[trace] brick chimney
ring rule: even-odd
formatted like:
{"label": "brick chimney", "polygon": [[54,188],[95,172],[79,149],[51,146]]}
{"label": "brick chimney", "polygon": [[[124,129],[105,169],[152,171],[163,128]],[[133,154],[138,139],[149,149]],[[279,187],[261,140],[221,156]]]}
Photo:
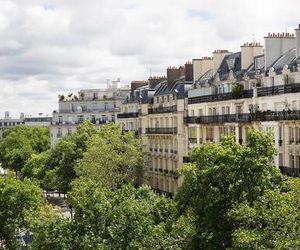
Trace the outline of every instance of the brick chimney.
{"label": "brick chimney", "polygon": [[208,71],[208,70],[213,69],[213,58],[211,57],[203,57],[200,59],[193,59],[193,82],[197,81],[200,77]]}
{"label": "brick chimney", "polygon": [[144,86],[148,84],[146,81],[132,81],[131,84],[131,91],[133,94],[133,91],[140,87]]}
{"label": "brick chimney", "polygon": [[284,33],[268,33],[268,36],[264,37],[265,41],[265,67],[267,68],[278,58],[285,53],[291,49],[295,48],[295,38],[294,34],[288,33],[282,32]]}
{"label": "brick chimney", "polygon": [[185,71],[185,80],[188,81],[193,81],[193,63],[189,62],[186,62],[185,67],[184,65]]}
{"label": "brick chimney", "polygon": [[175,79],[176,81],[179,77],[180,79],[180,73],[182,73],[182,68],[180,71],[180,68],[174,67],[170,67],[168,68],[167,69],[167,81],[169,86],[175,83]]}
{"label": "brick chimney", "polygon": [[223,50],[215,50],[213,53],[213,74],[217,73],[217,71],[219,68],[223,60],[226,55],[230,54],[231,53],[227,50],[221,49]]}
{"label": "brick chimney", "polygon": [[254,64],[254,57],[257,56],[262,55],[263,53],[263,46],[259,44],[261,43],[252,42],[250,43],[246,43],[241,46],[241,64],[242,70],[246,70],[253,62]]}
{"label": "brick chimney", "polygon": [[149,87],[150,89],[154,89],[159,83],[166,80],[167,78],[164,76],[158,76],[160,77],[153,76],[155,77],[150,77],[148,80]]}
{"label": "brick chimney", "polygon": [[296,41],[296,56],[297,58],[300,57],[300,23],[297,29],[295,29]]}

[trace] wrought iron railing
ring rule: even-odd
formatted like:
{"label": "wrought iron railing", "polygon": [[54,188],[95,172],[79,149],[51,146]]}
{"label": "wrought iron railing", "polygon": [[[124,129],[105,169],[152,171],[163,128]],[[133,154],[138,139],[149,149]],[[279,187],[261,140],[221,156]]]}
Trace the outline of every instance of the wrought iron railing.
{"label": "wrought iron railing", "polygon": [[270,121],[293,120],[300,120],[300,110],[296,110],[292,111],[288,111],[271,111],[241,114],[218,115],[202,116],[197,117],[193,116],[185,117],[185,122],[187,123],[194,124],[198,124],[221,123],[232,123],[230,122],[238,123],[258,121]]}
{"label": "wrought iron railing", "polygon": [[146,133],[149,134],[177,134],[177,127],[173,127],[169,128],[146,128]]}

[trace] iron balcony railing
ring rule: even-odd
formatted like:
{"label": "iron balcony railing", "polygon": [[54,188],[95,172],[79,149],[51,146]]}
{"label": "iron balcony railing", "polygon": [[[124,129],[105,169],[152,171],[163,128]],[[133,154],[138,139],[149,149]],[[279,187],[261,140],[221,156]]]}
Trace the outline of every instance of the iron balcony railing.
{"label": "iron balcony railing", "polygon": [[250,90],[245,90],[239,93],[231,93],[233,92],[227,93],[219,94],[200,96],[188,98],[188,104],[203,103],[208,102],[212,102],[228,100],[234,99],[251,98],[253,97],[253,91],[252,89]]}
{"label": "iron balcony railing", "polygon": [[282,166],[279,166],[281,173],[288,176],[295,177],[300,177],[300,169],[298,168],[294,168]]}
{"label": "iron balcony railing", "polygon": [[238,123],[258,121],[270,121],[293,120],[300,120],[300,110],[296,110],[294,111],[271,111],[241,114],[215,115],[194,117],[185,117],[185,122],[191,124],[198,124],[221,123]]}
{"label": "iron balcony railing", "polygon": [[130,118],[136,118],[140,115],[139,114],[138,112],[130,112],[132,113],[127,113],[117,114],[117,116],[119,119]]}
{"label": "iron balcony railing", "polygon": [[[207,102],[212,102],[228,100],[235,99],[248,98],[252,98],[253,96],[253,90],[245,90],[239,93],[231,93],[233,92],[227,93],[210,95],[200,96],[188,98],[188,104],[202,103]],[[300,83],[292,83],[288,84],[269,87],[261,87],[257,88],[257,95],[258,97],[276,95],[290,93],[295,93],[300,92]]]}
{"label": "iron balcony railing", "polygon": [[150,108],[148,110],[148,114],[163,113],[168,113],[177,112],[177,105],[173,105],[173,106],[166,107],[162,107]]}
{"label": "iron balcony railing", "polygon": [[146,128],[146,134],[177,134],[177,127],[172,127],[170,128]]}
{"label": "iron balcony railing", "polygon": [[[52,120],[51,125],[71,125],[80,124],[84,122],[85,120],[79,120],[75,121],[53,121]],[[107,120],[97,119],[86,119],[86,120],[90,120],[91,123],[96,124],[104,124],[110,122],[114,122],[114,120],[110,121],[106,119]]]}
{"label": "iron balcony railing", "polygon": [[295,83],[291,84],[281,85],[269,87],[262,87],[257,89],[257,95],[258,97],[262,96],[266,96],[282,94],[289,93],[295,93],[300,92],[300,83]]}

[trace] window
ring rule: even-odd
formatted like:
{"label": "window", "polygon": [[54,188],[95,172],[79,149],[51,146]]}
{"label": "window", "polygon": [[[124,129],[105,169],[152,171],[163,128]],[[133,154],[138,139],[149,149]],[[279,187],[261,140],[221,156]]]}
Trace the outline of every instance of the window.
{"label": "window", "polygon": [[82,115],[78,115],[77,118],[78,118],[78,122],[81,123],[84,121],[84,116]]}
{"label": "window", "polygon": [[228,105],[226,108],[226,114],[230,114],[230,107]]}
{"label": "window", "polygon": [[58,117],[58,122],[61,123],[63,123],[63,117],[61,116]]}
{"label": "window", "polygon": [[191,110],[191,116],[194,116],[194,110]]}
{"label": "window", "polygon": [[92,105],[92,109],[93,111],[97,111],[97,103],[93,103]]}
{"label": "window", "polygon": [[204,110],[200,109],[198,111],[198,116],[202,116],[203,115],[203,111]]}
{"label": "window", "polygon": [[93,95],[93,100],[98,100],[98,93],[94,92]]}
{"label": "window", "polygon": [[62,137],[62,129],[60,128],[58,128],[57,137],[58,138]]}
{"label": "window", "polygon": [[105,111],[108,110],[108,103],[104,103],[104,109]]}
{"label": "window", "polygon": [[72,132],[72,130],[69,126],[67,130],[69,130],[67,132],[69,136]]}

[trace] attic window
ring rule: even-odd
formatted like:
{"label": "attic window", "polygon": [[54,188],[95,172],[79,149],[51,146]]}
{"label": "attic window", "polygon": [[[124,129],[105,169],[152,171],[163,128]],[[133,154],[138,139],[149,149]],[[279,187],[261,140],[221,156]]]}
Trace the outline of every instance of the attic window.
{"label": "attic window", "polygon": [[236,58],[230,58],[232,59],[227,59],[226,62],[229,70],[235,69],[234,68]]}

